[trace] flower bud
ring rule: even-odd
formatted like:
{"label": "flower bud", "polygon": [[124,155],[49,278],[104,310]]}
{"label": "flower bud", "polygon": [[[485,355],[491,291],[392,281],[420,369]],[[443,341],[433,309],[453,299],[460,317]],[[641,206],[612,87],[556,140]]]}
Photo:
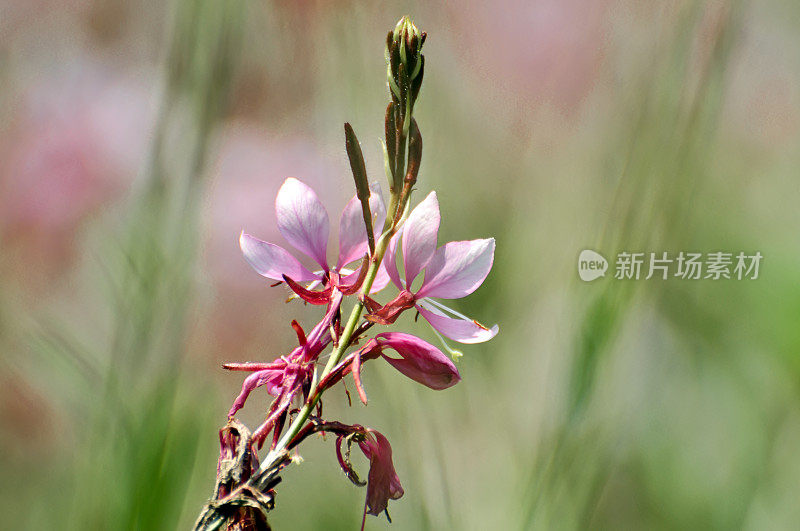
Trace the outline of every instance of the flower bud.
{"label": "flower bud", "polygon": [[369,202],[371,193],[369,185],[367,173],[363,156],[358,140],[352,127],[349,123],[345,123],[344,128],[345,128],[346,148],[357,191],[356,195],[362,205],[362,209],[368,241],[368,246],[371,254],[375,251],[374,234],[372,223],[372,215]]}
{"label": "flower bud", "polygon": [[405,104],[408,96],[412,107],[421,85],[424,63],[424,57],[420,53],[427,34],[418,30],[409,17],[405,16],[397,23],[394,31],[388,32],[386,54],[388,83],[393,100]]}
{"label": "flower bud", "polygon": [[439,349],[417,337],[402,332],[388,332],[376,335],[380,349],[390,348],[396,351],[401,357],[393,358],[381,353],[383,358],[399,371],[408,377],[434,390],[442,390],[453,386],[461,380],[460,374],[454,364]]}

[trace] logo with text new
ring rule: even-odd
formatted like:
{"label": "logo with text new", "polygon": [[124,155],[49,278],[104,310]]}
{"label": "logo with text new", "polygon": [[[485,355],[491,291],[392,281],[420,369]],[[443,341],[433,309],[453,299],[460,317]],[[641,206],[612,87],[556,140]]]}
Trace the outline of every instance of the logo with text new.
{"label": "logo with text new", "polygon": [[600,277],[604,276],[608,268],[608,262],[603,256],[596,252],[591,250],[582,250],[578,259],[578,273],[581,279],[587,282],[592,281]]}

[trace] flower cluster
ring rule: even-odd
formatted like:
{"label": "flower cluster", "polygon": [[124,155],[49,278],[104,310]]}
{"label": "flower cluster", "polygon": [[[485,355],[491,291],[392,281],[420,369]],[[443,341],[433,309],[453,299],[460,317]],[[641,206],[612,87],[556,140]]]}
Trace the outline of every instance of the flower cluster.
{"label": "flower cluster", "polygon": [[[312,272],[284,248],[243,233],[239,241],[244,256],[253,269],[266,278],[286,283],[298,296],[309,303],[328,305],[324,315],[307,336],[296,320],[291,323],[298,337],[298,346],[288,354],[268,363],[228,363],[225,369],[251,372],[229,412],[231,418],[242,408],[251,392],[262,385],[275,398],[267,411],[266,420],[253,432],[252,441],[260,448],[271,432],[275,446],[294,399],[307,401],[320,354],[341,334],[341,307],[345,296],[354,294],[362,287],[368,263],[367,240],[358,199],[353,196],[340,217],[339,257],[334,266],[327,261],[329,222],[327,211],[312,189],[297,179],[288,178],[280,189],[276,199],[277,222],[281,234],[297,250],[315,261],[321,268]],[[491,339],[498,331],[497,325],[488,328],[448,308],[432,298],[456,299],[470,294],[481,285],[491,269],[494,251],[494,239],[486,239],[448,243],[436,249],[440,215],[436,196],[433,192],[415,208],[390,242],[366,301],[369,311],[361,328],[366,331],[373,324],[393,324],[405,310],[415,309],[441,334],[461,343],[476,343]],[[368,360],[382,358],[404,375],[432,389],[441,390],[456,384],[461,378],[456,366],[441,350],[416,336],[401,332],[386,332],[378,334],[341,360],[315,389],[321,393],[351,373],[360,399],[366,404],[367,400],[361,377],[361,365]],[[368,495],[370,515],[385,510],[387,499],[397,499],[403,493],[392,467],[390,446],[382,435],[372,430],[359,446],[370,459],[371,467],[385,467],[383,471],[370,472],[370,477],[393,477],[393,481],[368,481]],[[385,211],[379,186],[373,184],[370,201],[378,227],[384,223]],[[394,299],[382,306],[373,297],[392,282],[401,291]],[[401,280],[396,262],[397,246],[401,247],[405,277]],[[412,293],[410,286],[424,270],[425,278],[421,286]],[[363,262],[357,268],[347,268],[359,259]],[[400,358],[387,355],[385,351],[394,351]],[[388,458],[383,457],[382,448],[388,448]]]}
{"label": "flower cluster", "polygon": [[[368,182],[359,144],[349,123],[345,125],[346,143],[357,191],[339,217],[338,259],[328,260],[330,220],[325,207],[311,188],[296,178],[286,179],[276,197],[275,208],[280,234],[311,268],[283,246],[261,240],[242,231],[239,244],[246,260],[258,274],[293,291],[292,299],[326,307],[323,316],[307,334],[297,321],[290,323],[297,337],[297,347],[269,362],[227,363],[225,369],[250,372],[229,411],[229,426],[221,432],[222,449],[219,468],[242,452],[240,441],[229,437],[237,413],[256,389],[263,386],[272,397],[263,422],[248,437],[247,462],[250,469],[240,472],[241,478],[255,478],[285,462],[286,454],[314,432],[336,434],[336,455],[345,475],[358,485],[366,485],[365,515],[386,512],[389,499],[399,499],[404,492],[393,465],[391,446],[385,436],[373,429],[323,419],[321,395],[347,378],[352,378],[360,400],[367,405],[367,396],[362,377],[362,365],[372,360],[383,360],[405,376],[436,391],[449,388],[462,380],[456,365],[441,349],[408,332],[381,330],[373,334],[373,327],[397,326],[401,314],[412,309],[432,327],[451,356],[460,355],[446,344],[444,337],[464,344],[484,342],[497,335],[498,326],[487,327],[444,305],[436,299],[458,299],[475,291],[484,282],[493,264],[495,242],[493,238],[450,242],[436,247],[441,217],[436,192],[432,192],[412,210],[409,201],[416,182],[422,150],[421,135],[412,114],[422,77],[423,58],[420,51],[426,37],[405,17],[387,38],[387,61],[392,102],[387,107],[385,157],[390,190],[387,208],[380,185]],[[366,483],[361,482],[348,456],[354,443],[370,463]],[[269,441],[269,452],[259,466],[258,451]],[[353,300],[354,308],[345,319],[343,307],[346,300]],[[382,294],[390,285],[398,290],[393,296]],[[245,483],[251,500],[260,497]],[[321,355],[330,349],[330,357],[323,363]],[[225,491],[233,495],[235,485]]]}

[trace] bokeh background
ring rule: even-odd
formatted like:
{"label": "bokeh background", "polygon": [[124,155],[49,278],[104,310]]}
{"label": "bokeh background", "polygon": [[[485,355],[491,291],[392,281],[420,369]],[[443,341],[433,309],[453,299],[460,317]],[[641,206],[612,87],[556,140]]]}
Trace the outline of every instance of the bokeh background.
{"label": "bokeh background", "polygon": [[[800,301],[798,227],[800,220],[800,6],[789,0],[714,1],[552,0],[459,3],[311,1],[179,0],[165,3],[115,0],[13,1],[0,5],[0,515],[8,529],[173,529],[190,527],[214,484],[217,432],[242,379],[219,368],[223,361],[266,360],[288,351],[295,340],[288,321],[312,325],[318,309],[284,304],[285,288],[271,288],[244,263],[237,246],[239,230],[275,239],[273,197],[286,176],[300,177],[318,190],[334,218],[352,192],[341,124],[350,120],[361,138],[369,171],[383,183],[379,138],[386,101],[383,38],[402,14],[410,14],[428,35],[425,80],[416,114],[426,144],[417,197],[437,189],[444,217],[439,241],[495,236],[496,265],[483,287],[456,307],[502,330],[492,342],[463,348],[462,383],[446,392],[430,392],[379,363],[364,368],[370,406],[348,405],[339,393],[326,398],[326,415],[375,427],[388,436],[406,495],[390,505],[394,529],[793,529],[800,520]],[[303,463],[284,472],[271,522],[276,529],[356,529],[365,494],[338,471],[332,440],[306,443]],[[764,257],[758,280],[579,281],[576,256],[587,247],[612,257],[619,251],[760,251]],[[254,426],[267,404],[266,392],[255,393],[240,417]],[[425,327],[406,316],[399,325],[428,337]],[[369,518],[368,529],[387,529],[386,519]]]}

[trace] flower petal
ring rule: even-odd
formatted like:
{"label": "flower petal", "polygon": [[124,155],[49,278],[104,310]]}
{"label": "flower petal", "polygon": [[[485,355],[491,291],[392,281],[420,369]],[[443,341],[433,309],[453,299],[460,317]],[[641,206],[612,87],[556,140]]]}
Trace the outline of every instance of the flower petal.
{"label": "flower petal", "polygon": [[387,276],[388,276],[398,289],[405,289],[401,282],[397,266],[396,257],[396,251],[398,240],[399,240],[404,229],[402,227],[391,239],[387,247],[381,266],[380,270],[385,271]]}
{"label": "flower petal", "polygon": [[370,467],[368,475],[366,503],[368,510],[368,514],[379,516],[387,507],[389,499],[398,499],[403,496],[404,491],[394,468],[392,457],[392,449],[387,439],[381,434],[375,430],[369,429],[365,439],[358,444],[364,454],[370,461]]}
{"label": "flower petal", "polygon": [[492,267],[495,247],[495,238],[450,242],[441,247],[435,252],[426,269],[425,280],[417,295],[421,297],[432,297],[448,299],[454,299],[463,297],[473,292],[482,284]]}
{"label": "flower petal", "polygon": [[343,295],[352,295],[359,291],[367,275],[368,270],[371,264],[370,260],[365,256],[358,271],[349,275],[344,278],[339,278],[338,290],[342,292]]}
{"label": "flower petal", "polygon": [[400,315],[405,311],[414,307],[415,301],[414,295],[406,290],[401,290],[395,298],[382,306],[373,300],[369,307],[370,313],[364,317],[372,323],[386,325],[393,324]]}
{"label": "flower petal", "polygon": [[448,317],[430,308],[425,308],[418,302],[417,309],[420,313],[431,325],[435,329],[443,335],[458,342],[466,344],[471,344],[484,342],[490,340],[498,333],[499,329],[498,324],[488,329],[474,321],[464,319]]}
{"label": "flower petal", "polygon": [[326,313],[322,320],[315,326],[307,336],[307,340],[306,344],[295,349],[289,358],[295,360],[302,354],[302,360],[307,362],[316,359],[322,351],[332,340],[330,333],[330,325],[340,309],[343,298],[342,294],[337,290],[333,290],[328,308]]}
{"label": "flower petal", "polygon": [[260,240],[242,232],[240,236],[240,246],[245,258],[254,270],[263,276],[275,280],[282,281],[284,275],[301,282],[316,280],[318,277],[312,273],[287,251],[280,246]]}
{"label": "flower petal", "polygon": [[399,353],[402,359],[391,358],[383,354],[384,359],[406,376],[433,389],[439,390],[448,388],[459,382],[461,378],[457,369],[451,360],[436,347],[412,335],[399,332],[389,332],[376,335],[382,347],[388,347]]}
{"label": "flower petal", "polygon": [[389,275],[383,263],[377,272],[370,291],[371,294],[376,293],[380,291],[389,284],[391,280]]}
{"label": "flower petal", "polygon": [[302,286],[289,277],[284,274],[283,280],[294,293],[306,302],[315,305],[325,305],[329,303],[333,287],[330,286],[320,291],[315,291],[307,289]]}
{"label": "flower petal", "polygon": [[279,394],[284,375],[284,368],[278,369],[268,369],[255,372],[244,380],[240,394],[238,395],[228,413],[229,418],[233,417],[244,405],[251,392],[257,388],[266,385],[268,393],[274,396]]}
{"label": "flower petal", "polygon": [[[368,248],[367,235],[360,201],[355,195],[347,204],[341,215],[339,231],[339,255],[336,268],[340,270],[346,265],[360,258],[367,253]],[[370,185],[370,209],[372,213],[373,230],[376,241],[380,233],[386,217],[385,207],[380,186],[375,182]]]}
{"label": "flower petal", "polygon": [[435,192],[431,192],[410,214],[405,224],[402,239],[402,249],[406,283],[409,289],[413,281],[431,259],[436,249],[438,232],[440,223],[440,216],[438,200]]}
{"label": "flower petal", "polygon": [[[370,295],[380,291],[388,285],[391,280],[385,268],[386,267],[383,262],[376,273],[376,275],[370,290]],[[353,284],[358,277],[360,272],[360,270],[353,272],[349,272],[341,278],[344,285],[348,285]]]}
{"label": "flower petal", "polygon": [[281,233],[291,245],[315,260],[324,270],[328,269],[326,256],[329,231],[329,220],[327,212],[315,193],[311,188],[295,178],[288,178],[281,187],[276,198],[276,212],[278,227]]}

